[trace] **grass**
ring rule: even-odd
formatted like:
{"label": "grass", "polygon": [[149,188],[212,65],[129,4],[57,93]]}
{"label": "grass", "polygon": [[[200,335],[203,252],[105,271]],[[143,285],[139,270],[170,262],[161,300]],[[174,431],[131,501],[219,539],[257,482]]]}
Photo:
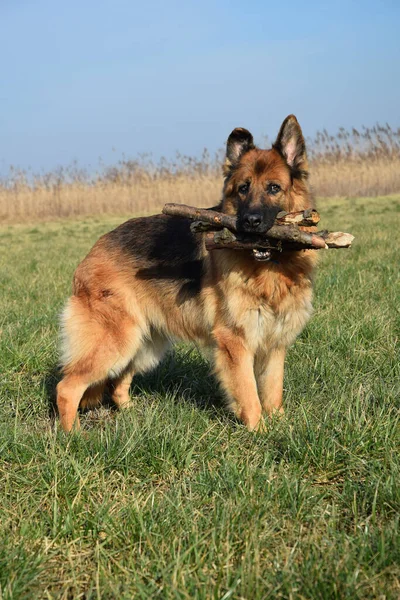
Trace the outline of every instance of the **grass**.
{"label": "grass", "polygon": [[315,316],[288,354],[285,384],[286,417],[271,422],[263,434],[250,434],[226,413],[208,367],[196,350],[183,345],[154,373],[133,382],[134,409],[122,415],[105,408],[83,415],[83,433],[65,437],[53,421],[53,393],[57,378],[57,316],[69,291],[73,269],[99,235],[117,224],[121,219],[93,219],[34,225],[12,225],[0,227],[0,471],[0,598],[127,599],[134,598],[197,599],[396,599],[400,597],[399,334],[400,328],[398,250],[394,235],[400,226],[400,197],[325,201],[319,203],[324,227],[351,231],[357,238],[352,250],[323,253],[315,286]]}

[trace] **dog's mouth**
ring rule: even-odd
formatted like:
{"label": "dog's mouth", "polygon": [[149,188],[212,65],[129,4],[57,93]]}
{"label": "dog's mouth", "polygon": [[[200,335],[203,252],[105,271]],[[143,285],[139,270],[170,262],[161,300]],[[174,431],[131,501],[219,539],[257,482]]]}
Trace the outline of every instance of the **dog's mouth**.
{"label": "dog's mouth", "polygon": [[258,261],[269,261],[271,258],[272,254],[270,250],[260,249],[256,249],[256,248],[252,250],[254,258]]}

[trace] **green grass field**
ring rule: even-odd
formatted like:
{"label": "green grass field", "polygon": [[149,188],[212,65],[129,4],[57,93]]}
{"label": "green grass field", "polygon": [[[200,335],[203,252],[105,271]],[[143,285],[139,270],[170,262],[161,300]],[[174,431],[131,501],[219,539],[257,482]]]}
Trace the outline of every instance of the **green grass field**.
{"label": "green grass field", "polygon": [[131,390],[135,406],[123,415],[105,408],[82,415],[82,433],[64,436],[54,421],[54,389],[57,382],[57,316],[70,290],[73,270],[99,236],[123,219],[89,219],[46,224],[0,227],[0,598],[127,599],[135,598],[198,599],[398,599],[400,595],[400,505],[399,348],[400,314],[399,261],[400,197],[387,198],[321,201],[322,227],[350,231],[357,237],[352,250],[323,252],[315,284],[315,315],[289,352],[285,380],[286,417],[272,421],[264,434],[250,434],[225,411],[207,364],[195,349],[182,346],[153,374],[135,380]]}

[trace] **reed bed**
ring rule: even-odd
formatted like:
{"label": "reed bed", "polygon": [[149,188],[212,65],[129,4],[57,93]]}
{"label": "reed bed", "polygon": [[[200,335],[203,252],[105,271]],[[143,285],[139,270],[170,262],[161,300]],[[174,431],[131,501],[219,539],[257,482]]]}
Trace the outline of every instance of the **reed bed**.
{"label": "reed bed", "polygon": [[[206,149],[200,159],[178,154],[172,162],[162,158],[157,164],[146,154],[132,160],[123,157],[113,168],[101,165],[93,175],[75,163],[67,167],[61,167],[49,173],[36,174],[11,168],[8,174],[0,180],[0,222],[18,222],[80,216],[107,214],[147,214],[159,211],[166,202],[180,202],[200,206],[211,206],[219,201],[222,179],[221,172],[222,150],[211,156]],[[334,136],[324,130],[308,141],[308,147],[312,187],[317,197],[349,197],[386,195],[400,193],[400,128],[394,130],[388,125],[349,131],[342,128]],[[271,143],[265,138],[263,146],[268,147]]]}

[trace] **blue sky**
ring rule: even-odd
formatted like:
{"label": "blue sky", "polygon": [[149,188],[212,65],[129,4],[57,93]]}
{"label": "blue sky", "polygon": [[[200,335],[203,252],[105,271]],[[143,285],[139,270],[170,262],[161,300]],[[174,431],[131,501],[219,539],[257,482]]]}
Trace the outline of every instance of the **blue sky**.
{"label": "blue sky", "polygon": [[45,0],[0,0],[0,172],[4,173],[11,164],[36,171],[50,169],[77,160],[83,166],[97,167],[99,156],[107,163],[115,162],[122,154],[131,157],[143,152],[172,157],[176,152],[199,155],[205,146],[212,151],[223,146],[230,131],[237,126],[248,127],[258,140],[264,135],[275,136],[282,120],[289,113],[296,114],[307,136],[324,127],[333,132],[340,126],[350,127],[388,122],[393,126],[400,126],[400,2],[396,0],[277,2],[254,0],[213,1],[149,0],[71,0],[64,2]]}

